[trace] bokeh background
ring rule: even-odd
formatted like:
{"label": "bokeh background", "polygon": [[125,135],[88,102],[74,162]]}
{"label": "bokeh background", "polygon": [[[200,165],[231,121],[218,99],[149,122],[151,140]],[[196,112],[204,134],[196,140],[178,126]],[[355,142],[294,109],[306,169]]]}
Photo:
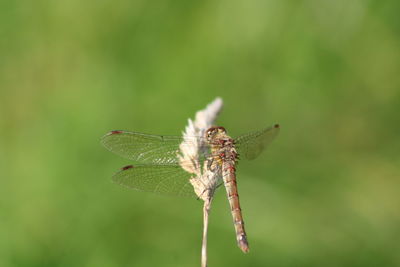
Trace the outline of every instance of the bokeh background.
{"label": "bokeh background", "polygon": [[209,266],[400,266],[400,156],[400,74],[400,1],[346,0],[262,1],[145,1],[141,0],[91,1],[18,1],[2,0],[0,7],[0,266],[199,266],[202,225],[202,202],[127,190],[112,183],[110,178],[115,171],[131,162],[108,152],[98,141],[107,131],[117,129],[163,134],[181,134],[189,118],[219,95],[226,103],[217,124],[224,125],[233,136],[277,122],[281,124],[281,133],[266,153],[254,161],[240,163],[238,171],[239,190],[251,249],[247,256],[237,248],[228,203],[222,190],[217,195],[211,212],[209,235]]}

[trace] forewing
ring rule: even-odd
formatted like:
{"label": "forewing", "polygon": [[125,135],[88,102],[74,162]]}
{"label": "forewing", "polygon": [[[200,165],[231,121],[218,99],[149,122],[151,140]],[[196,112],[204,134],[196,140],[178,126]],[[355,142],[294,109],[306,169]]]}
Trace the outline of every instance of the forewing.
{"label": "forewing", "polygon": [[141,191],[152,192],[162,194],[180,196],[196,197],[193,187],[189,181],[191,174],[185,171],[178,165],[150,165],[138,165],[136,166],[130,165],[123,168],[112,177],[114,182],[129,188]]}
{"label": "forewing", "polygon": [[168,136],[154,135],[123,131],[112,131],[102,137],[101,142],[105,147],[116,154],[134,161],[142,163],[171,164],[177,164],[178,162],[177,156],[179,145],[182,141],[182,137],[172,136]]}
{"label": "forewing", "polygon": [[236,147],[240,157],[243,157],[250,160],[254,159],[260,155],[263,150],[265,150],[268,145],[272,142],[279,132],[280,126],[276,124],[272,126],[261,130],[248,133],[240,136],[235,139]]}

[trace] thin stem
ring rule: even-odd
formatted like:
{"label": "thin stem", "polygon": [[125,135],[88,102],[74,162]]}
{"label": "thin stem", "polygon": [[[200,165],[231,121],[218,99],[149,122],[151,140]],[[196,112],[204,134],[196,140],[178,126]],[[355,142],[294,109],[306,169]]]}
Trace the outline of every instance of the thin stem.
{"label": "thin stem", "polygon": [[212,198],[211,197],[207,197],[204,202],[203,211],[203,240],[202,244],[201,261],[201,267],[207,267],[207,241],[208,223],[209,213],[210,211]]}

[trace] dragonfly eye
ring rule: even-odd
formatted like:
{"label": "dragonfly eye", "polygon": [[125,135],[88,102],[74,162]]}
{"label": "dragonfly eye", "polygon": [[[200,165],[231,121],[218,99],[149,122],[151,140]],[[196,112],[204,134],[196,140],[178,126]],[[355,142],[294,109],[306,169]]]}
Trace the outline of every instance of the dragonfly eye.
{"label": "dragonfly eye", "polygon": [[208,129],[206,133],[206,137],[209,139],[210,139],[215,131],[215,127],[212,127]]}
{"label": "dragonfly eye", "polygon": [[219,132],[226,132],[225,128],[221,126],[220,126],[217,128]]}

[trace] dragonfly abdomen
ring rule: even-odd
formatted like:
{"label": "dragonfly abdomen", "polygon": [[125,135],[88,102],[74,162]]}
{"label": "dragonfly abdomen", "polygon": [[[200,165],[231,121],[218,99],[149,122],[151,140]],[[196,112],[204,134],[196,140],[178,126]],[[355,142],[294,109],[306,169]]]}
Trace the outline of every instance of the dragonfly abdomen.
{"label": "dragonfly abdomen", "polygon": [[234,224],[236,235],[238,245],[242,251],[246,253],[249,251],[249,247],[246,236],[242,214],[240,206],[239,198],[236,179],[235,168],[235,160],[225,160],[222,167],[223,173],[223,178],[230,206]]}

